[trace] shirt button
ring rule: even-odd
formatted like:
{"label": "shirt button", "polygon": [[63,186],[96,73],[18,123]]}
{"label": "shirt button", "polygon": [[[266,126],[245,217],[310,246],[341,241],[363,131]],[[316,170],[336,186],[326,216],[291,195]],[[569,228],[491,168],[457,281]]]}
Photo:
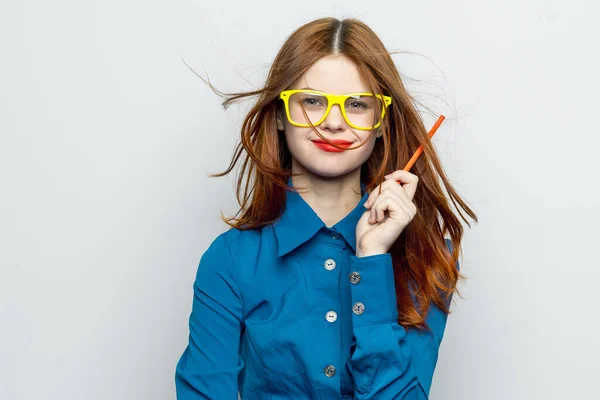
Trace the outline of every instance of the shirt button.
{"label": "shirt button", "polygon": [[360,302],[356,302],[353,306],[353,310],[354,314],[359,315],[360,315],[364,313],[365,308],[364,304]]}
{"label": "shirt button", "polygon": [[338,233],[333,231],[331,234],[331,236],[333,239],[337,239],[339,238],[339,234]]}
{"label": "shirt button", "polygon": [[328,365],[324,370],[324,374],[328,377],[333,377],[335,374],[336,370],[334,366],[332,365]]}
{"label": "shirt button", "polygon": [[332,270],[336,267],[336,263],[335,260],[331,259],[327,259],[324,264],[325,268],[328,270]]}
{"label": "shirt button", "polygon": [[350,275],[350,282],[355,285],[359,283],[361,279],[360,273],[356,272],[352,272]]}
{"label": "shirt button", "polygon": [[334,311],[328,311],[326,314],[326,320],[331,323],[336,321],[337,319],[337,313]]}

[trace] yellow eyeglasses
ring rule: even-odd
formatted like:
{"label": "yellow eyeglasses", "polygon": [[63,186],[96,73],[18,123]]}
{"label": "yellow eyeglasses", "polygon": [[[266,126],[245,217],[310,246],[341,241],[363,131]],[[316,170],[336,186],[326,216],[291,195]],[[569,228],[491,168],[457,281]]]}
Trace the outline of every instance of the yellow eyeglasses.
{"label": "yellow eyeglasses", "polygon": [[321,124],[328,115],[333,105],[338,104],[345,120],[352,128],[363,130],[371,130],[380,126],[387,108],[393,100],[390,96],[368,93],[357,93],[338,95],[307,89],[282,90],[280,97],[284,102],[287,117],[291,124],[300,127],[307,127]]}

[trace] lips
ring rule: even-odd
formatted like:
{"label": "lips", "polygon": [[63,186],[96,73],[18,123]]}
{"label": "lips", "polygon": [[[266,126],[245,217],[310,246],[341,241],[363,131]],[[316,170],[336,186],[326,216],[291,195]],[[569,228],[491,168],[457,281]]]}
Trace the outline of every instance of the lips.
{"label": "lips", "polygon": [[[320,139],[316,139],[311,141],[319,148],[324,151],[331,152],[342,152],[346,150],[342,149],[339,149]],[[330,139],[330,141],[338,146],[346,148],[350,146],[352,142],[344,140],[338,139]]]}

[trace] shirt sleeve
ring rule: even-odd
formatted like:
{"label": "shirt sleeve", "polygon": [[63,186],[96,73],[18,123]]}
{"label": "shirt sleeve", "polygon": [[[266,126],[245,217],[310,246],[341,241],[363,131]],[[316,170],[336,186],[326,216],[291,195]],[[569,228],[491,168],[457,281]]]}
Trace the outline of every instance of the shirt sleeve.
{"label": "shirt sleeve", "polygon": [[221,234],[201,257],[193,287],[193,298],[192,309],[189,321],[189,342],[176,366],[175,379],[177,400],[198,400],[203,399],[238,400],[238,376],[244,364],[239,354],[239,346],[243,314],[242,298],[231,273],[231,268],[234,261],[228,244]]}
{"label": "shirt sleeve", "polygon": [[429,399],[429,390],[437,359],[438,350],[446,323],[447,314],[433,304],[426,320],[433,332],[425,333],[409,332],[397,322],[398,314],[391,254],[386,253],[363,257],[351,256],[351,281],[353,340],[350,350],[350,368],[354,379],[355,399],[372,399],[425,400]]}

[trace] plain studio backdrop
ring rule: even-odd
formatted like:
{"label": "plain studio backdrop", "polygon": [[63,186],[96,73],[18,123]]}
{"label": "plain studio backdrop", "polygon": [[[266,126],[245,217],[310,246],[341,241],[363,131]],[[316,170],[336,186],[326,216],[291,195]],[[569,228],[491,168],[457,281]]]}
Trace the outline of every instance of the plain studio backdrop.
{"label": "plain studio backdrop", "polygon": [[[462,271],[469,279],[459,285],[464,298],[455,297],[431,388],[432,400],[589,399],[598,393],[598,246],[599,97],[598,2],[586,1],[365,1],[238,2],[109,0],[103,2],[20,0],[2,0],[0,11],[0,398],[4,400],[48,399],[73,400],[175,399],[174,370],[187,342],[193,283],[199,259],[213,239],[227,228],[218,215],[237,212],[232,176],[208,179],[207,175],[227,167],[249,101],[224,110],[219,99],[187,66],[227,93],[260,87],[279,47],[295,28],[318,17],[357,17],[371,26],[391,52],[411,94],[426,106],[447,118],[433,139],[450,179],[481,220],[464,231]],[[436,120],[424,111],[423,116],[428,130]]]}

